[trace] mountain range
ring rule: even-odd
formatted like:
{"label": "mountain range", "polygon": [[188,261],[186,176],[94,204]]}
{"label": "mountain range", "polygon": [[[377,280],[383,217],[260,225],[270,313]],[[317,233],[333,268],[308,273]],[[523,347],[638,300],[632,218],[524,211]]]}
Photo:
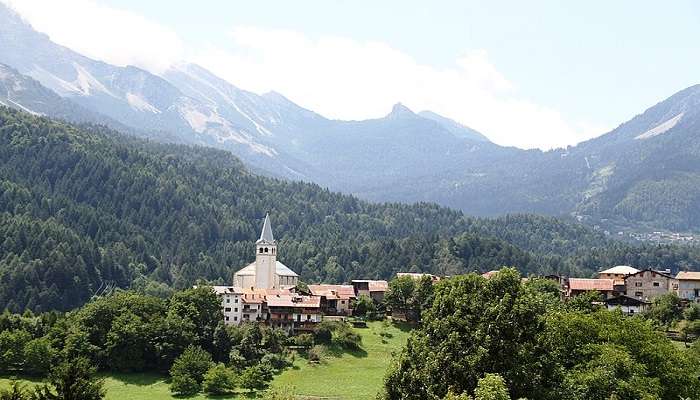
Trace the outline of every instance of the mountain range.
{"label": "mountain range", "polygon": [[121,67],[94,60],[51,41],[48,36],[35,30],[10,9],[0,4],[0,104],[73,122],[104,124],[115,129],[154,140],[214,147],[232,152],[254,172],[286,179],[309,181],[373,201],[434,202],[480,216],[520,213],[575,216],[584,221],[647,229],[700,230],[700,86],[694,86],[677,93],[602,136],[571,147],[543,152],[496,145],[481,133],[430,111],[416,113],[399,103],[383,118],[358,121],[332,120],[299,106],[275,91],[260,95],[240,89],[196,64],[180,63],[158,75],[132,66]]}

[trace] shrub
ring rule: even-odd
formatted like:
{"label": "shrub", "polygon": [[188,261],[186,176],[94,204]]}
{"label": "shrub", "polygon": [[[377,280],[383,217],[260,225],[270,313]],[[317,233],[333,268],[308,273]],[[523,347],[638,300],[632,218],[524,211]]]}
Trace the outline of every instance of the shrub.
{"label": "shrub", "polygon": [[294,345],[309,348],[313,346],[314,344],[314,337],[312,334],[308,333],[302,333],[304,334],[300,334],[297,336],[293,337],[292,341]]}
{"label": "shrub", "polygon": [[196,346],[189,346],[175,361],[170,371],[172,381],[170,390],[177,394],[188,395],[196,393],[201,390],[201,384],[212,363],[211,355],[200,347]]}
{"label": "shrub", "polygon": [[9,388],[7,389],[0,390],[0,400],[22,400],[31,398],[29,393],[21,383],[14,381],[12,381]]}
{"label": "shrub", "polygon": [[48,373],[51,367],[54,356],[54,352],[50,344],[49,338],[40,338],[28,341],[24,347],[24,364],[25,372],[35,375],[44,375]]}
{"label": "shrub", "polygon": [[320,362],[321,359],[326,350],[324,346],[320,345],[315,345],[315,346],[308,350],[307,357],[308,355],[308,361],[313,362]]}
{"label": "shrub", "polygon": [[192,395],[198,393],[200,390],[201,385],[192,377],[188,375],[183,375],[177,374],[171,376],[170,390],[174,393],[181,395]]}
{"label": "shrub", "polygon": [[264,400],[293,400],[297,397],[294,396],[293,389],[289,387],[285,387],[281,388],[277,388],[266,390],[261,399]]}
{"label": "shrub", "polygon": [[274,353],[268,353],[261,359],[260,364],[267,367],[272,370],[277,371],[281,370],[285,368],[290,364],[286,357],[282,354]]}
{"label": "shrub", "polygon": [[211,366],[204,376],[203,387],[204,392],[215,395],[219,395],[229,393],[235,389],[237,384],[236,377],[233,372],[222,363],[219,363]]}
{"label": "shrub", "polygon": [[354,308],[354,315],[362,317],[367,316],[368,313],[373,313],[377,310],[374,302],[369,296],[365,295],[361,295],[355,303]]}
{"label": "shrub", "polygon": [[474,395],[476,400],[511,400],[503,378],[498,374],[486,374],[483,378],[479,379]]}
{"label": "shrub", "polygon": [[245,369],[240,377],[240,386],[251,391],[264,389],[267,385],[267,382],[272,378],[264,369],[259,366],[253,366]]}
{"label": "shrub", "polygon": [[77,358],[60,364],[51,371],[48,380],[51,387],[45,384],[37,388],[32,398],[35,400],[99,400],[104,399],[105,393],[103,386],[103,380],[95,378],[96,369],[91,365],[90,361],[84,358]]}
{"label": "shrub", "polygon": [[684,318],[688,320],[688,321],[692,321],[699,320],[700,318],[700,304],[695,303],[691,305],[684,311]]}
{"label": "shrub", "polygon": [[348,349],[359,349],[361,341],[361,336],[353,331],[347,324],[343,324],[338,326],[334,333],[333,331],[332,343],[337,346]]}
{"label": "shrub", "polygon": [[332,340],[332,333],[336,328],[337,322],[329,321],[323,321],[317,325],[314,331],[314,337],[315,343],[330,344]]}

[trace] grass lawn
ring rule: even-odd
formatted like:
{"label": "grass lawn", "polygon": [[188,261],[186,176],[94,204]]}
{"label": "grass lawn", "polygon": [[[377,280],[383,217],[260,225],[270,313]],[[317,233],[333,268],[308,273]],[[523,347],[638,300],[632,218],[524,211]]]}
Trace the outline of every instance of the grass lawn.
{"label": "grass lawn", "polygon": [[[303,358],[297,357],[292,368],[287,369],[274,379],[272,387],[293,387],[295,392],[300,398],[309,397],[317,397],[348,400],[373,398],[381,387],[386,369],[392,359],[392,352],[399,353],[408,335],[408,330],[386,323],[378,322],[369,322],[367,328],[356,329],[362,336],[362,350],[350,353],[346,352],[340,353],[329,352],[320,364],[310,364]],[[110,374],[105,376],[106,400],[155,400],[176,398],[170,392],[164,377],[154,374]],[[188,399],[243,399],[256,397],[242,394],[237,396],[214,397],[202,395],[188,397]],[[22,377],[21,382],[28,387],[40,384],[40,381]],[[9,387],[10,378],[3,375],[0,379],[0,390]]]}
{"label": "grass lawn", "polygon": [[[348,400],[361,399],[373,399],[382,386],[385,372],[391,361],[393,352],[399,353],[408,336],[408,331],[386,323],[378,322],[369,322],[368,328],[355,330],[362,335],[362,351],[351,353],[344,353],[336,356],[330,355],[325,357],[320,364],[309,364],[304,358],[297,358],[293,367],[282,372],[273,382],[273,387],[289,386],[294,388],[294,392],[300,396],[319,397]],[[385,333],[384,337],[379,333]]]}

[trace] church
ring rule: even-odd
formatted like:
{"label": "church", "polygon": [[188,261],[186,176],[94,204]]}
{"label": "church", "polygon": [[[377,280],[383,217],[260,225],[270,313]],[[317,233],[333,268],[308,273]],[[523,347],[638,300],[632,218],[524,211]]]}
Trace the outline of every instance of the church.
{"label": "church", "polygon": [[234,275],[232,286],[245,289],[288,289],[297,285],[299,276],[293,271],[282,263],[277,260],[277,244],[273,235],[269,214],[267,214],[264,221],[262,231],[260,237],[256,242],[255,261],[239,270]]}

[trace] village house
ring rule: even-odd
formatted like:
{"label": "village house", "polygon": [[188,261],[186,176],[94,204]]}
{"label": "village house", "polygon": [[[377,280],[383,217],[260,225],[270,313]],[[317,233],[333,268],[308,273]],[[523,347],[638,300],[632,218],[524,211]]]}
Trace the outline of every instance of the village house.
{"label": "village house", "polygon": [[592,291],[596,291],[600,293],[604,300],[615,296],[614,283],[614,279],[603,279],[581,278],[569,278],[567,282],[566,293],[566,297],[574,297],[583,293]]}
{"label": "village house", "polygon": [[283,329],[289,332],[296,332],[312,330],[314,326],[322,320],[323,314],[321,310],[321,298],[318,296],[307,296],[293,293],[281,294],[268,295],[266,298],[267,309],[269,318],[267,320],[270,326]]}
{"label": "village house", "polygon": [[318,296],[320,298],[321,308],[324,312],[324,315],[338,315],[347,316],[352,315],[353,306],[353,302],[356,298],[354,287],[351,285],[337,285],[322,284],[318,285],[308,285],[309,292],[314,296]]}
{"label": "village house", "polygon": [[637,273],[639,270],[630,266],[620,265],[598,272],[598,279],[609,279],[613,280],[613,285],[614,295],[625,294],[626,292],[625,278],[630,275]]}
{"label": "village house", "polygon": [[620,265],[598,272],[598,279],[609,279],[625,281],[624,280],[626,276],[639,272],[639,270],[630,266]]}
{"label": "village house", "polygon": [[612,310],[620,308],[623,313],[627,315],[633,315],[642,312],[646,310],[651,306],[651,302],[646,301],[633,297],[625,295],[620,295],[615,297],[610,298],[605,301],[606,307],[608,310]]}
{"label": "village house", "polygon": [[678,286],[677,293],[680,298],[689,302],[695,302],[700,303],[700,272],[695,272],[681,271],[676,276]]}
{"label": "village house", "polygon": [[658,296],[678,289],[678,284],[675,278],[667,273],[650,269],[645,269],[633,274],[629,275],[625,278],[626,294],[629,296],[645,301],[651,301]]}
{"label": "village house", "polygon": [[212,288],[222,301],[222,307],[224,311],[224,322],[227,324],[238,324],[241,322],[242,312],[241,313],[242,306],[241,299],[242,291],[239,287],[238,289],[232,286],[213,286]]}
{"label": "village house", "polygon": [[388,289],[388,282],[384,280],[353,280],[352,285],[354,289],[355,295],[358,298],[363,295],[369,296],[373,300],[377,302],[383,301],[385,293]]}

